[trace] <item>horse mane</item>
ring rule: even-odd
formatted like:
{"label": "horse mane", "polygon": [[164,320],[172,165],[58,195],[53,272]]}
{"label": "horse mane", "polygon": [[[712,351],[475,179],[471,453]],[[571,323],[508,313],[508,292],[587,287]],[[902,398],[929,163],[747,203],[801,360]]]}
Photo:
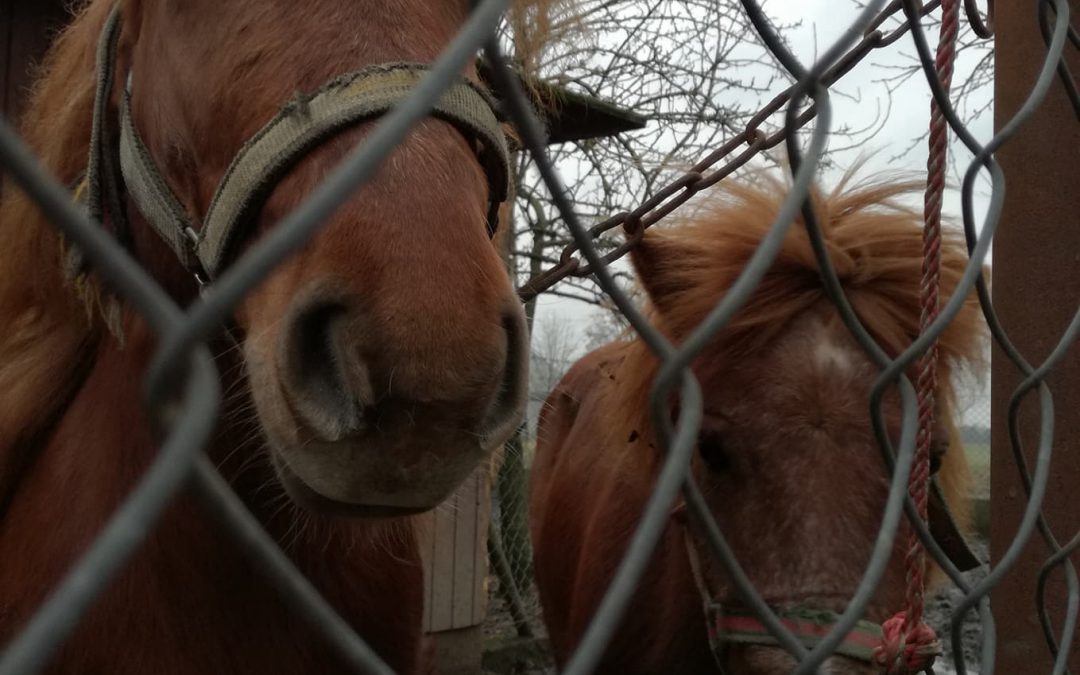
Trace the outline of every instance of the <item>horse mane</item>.
{"label": "horse mane", "polygon": [[[3,398],[0,415],[0,479],[4,478],[4,467],[13,445],[19,445],[30,429],[53,415],[48,407],[67,403],[59,395],[84,368],[75,367],[96,344],[101,325],[92,304],[93,286],[84,287],[84,308],[71,284],[64,283],[62,237],[31,200],[8,179],[0,206],[0,314],[9,328],[0,337],[0,388]],[[63,184],[73,185],[86,167],[91,128],[95,81],[94,65],[97,40],[113,3],[92,2],[74,10],[80,17],[61,33],[39,68],[20,127],[22,137],[48,172]]]}
{"label": "horse mane", "polygon": [[574,32],[579,25],[578,17],[571,0],[517,0],[509,6],[506,19],[514,50],[514,55],[524,74],[530,77],[539,77],[543,58],[549,49],[565,39]]}
{"label": "horse mane", "polygon": [[[923,187],[919,181],[879,175],[856,183],[850,171],[830,193],[813,190],[812,203],[832,262],[844,290],[861,322],[891,357],[900,354],[919,333],[923,214],[901,201]],[[673,225],[650,229],[630,255],[650,301],[645,313],[675,343],[682,341],[725,296],[776,219],[789,186],[761,174],[749,182],[728,182],[710,193],[694,213]],[[828,299],[801,216],[791,227],[774,262],[749,299],[717,337],[707,356],[732,364],[763,348],[782,334],[793,318]],[[985,358],[984,325],[973,293],[938,341],[938,410],[956,451],[947,453],[938,478],[962,525],[965,519],[962,496],[969,477],[953,415],[956,406],[955,379],[962,373],[979,374]],[[653,436],[647,413],[650,391],[659,362],[640,339],[622,343],[617,387],[612,394],[622,400],[610,404],[613,414],[627,416],[612,422],[613,433],[624,434],[628,428]],[[943,231],[941,249],[941,304],[952,296],[968,262],[966,245],[957,232]]]}

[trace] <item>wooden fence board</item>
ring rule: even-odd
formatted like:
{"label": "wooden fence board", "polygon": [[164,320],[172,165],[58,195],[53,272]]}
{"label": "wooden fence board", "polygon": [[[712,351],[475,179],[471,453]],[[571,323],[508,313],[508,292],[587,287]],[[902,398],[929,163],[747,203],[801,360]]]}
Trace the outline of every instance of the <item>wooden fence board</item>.
{"label": "wooden fence board", "polygon": [[457,496],[455,543],[455,563],[453,582],[453,603],[452,622],[454,628],[472,626],[475,582],[475,573],[478,562],[474,557],[477,532],[477,513],[479,509],[478,476],[474,474],[462,487]]}
{"label": "wooden fence board", "polygon": [[432,512],[419,517],[418,537],[424,557],[425,577],[425,632],[437,632],[480,625],[486,617],[487,594],[487,530],[490,517],[490,493],[489,466],[483,465],[465,482],[454,495]]}

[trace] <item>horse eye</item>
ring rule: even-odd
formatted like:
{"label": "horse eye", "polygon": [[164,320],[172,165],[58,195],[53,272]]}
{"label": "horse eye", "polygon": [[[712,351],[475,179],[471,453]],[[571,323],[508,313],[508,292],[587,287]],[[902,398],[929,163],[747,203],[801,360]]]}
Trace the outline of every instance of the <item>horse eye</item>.
{"label": "horse eye", "polygon": [[701,430],[698,437],[698,450],[707,468],[713,472],[722,472],[730,469],[730,460],[725,447],[722,436],[719,432],[710,430]]}

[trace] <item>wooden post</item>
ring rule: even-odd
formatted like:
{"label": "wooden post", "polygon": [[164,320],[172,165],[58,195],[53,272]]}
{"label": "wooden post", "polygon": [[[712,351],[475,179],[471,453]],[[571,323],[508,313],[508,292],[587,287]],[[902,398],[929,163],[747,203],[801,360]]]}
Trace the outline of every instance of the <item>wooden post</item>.
{"label": "wooden post", "polygon": [[449,499],[434,510],[422,516],[419,539],[425,563],[425,601],[424,630],[431,633],[463,629],[480,625],[486,616],[487,598],[486,590],[487,562],[486,542],[490,507],[490,469],[486,461]]}
{"label": "wooden post", "polygon": [[[1040,364],[1055,346],[1080,301],[1080,186],[1075,163],[1080,155],[1080,123],[1057,79],[1033,118],[997,153],[1008,183],[1001,225],[994,243],[993,296],[995,309],[1019,350],[1032,364]],[[997,673],[1049,673],[1052,661],[1037,618],[1035,597],[1036,577],[1049,552],[1036,532],[1025,549],[1022,559],[990,596],[997,624]],[[1062,544],[1080,528],[1080,383],[1080,354],[1076,345],[1048,378],[1055,406],[1054,453],[1044,512]],[[1047,52],[1038,27],[1037,2],[1008,1],[995,4],[996,32],[995,128],[999,129],[1016,112],[1031,89]],[[1026,501],[1011,454],[1006,423],[1009,398],[1022,377],[996,345],[992,358],[992,376],[991,553],[995,564],[1015,537]],[[1038,425],[1037,392],[1023,405],[1021,432],[1029,466],[1034,467]],[[1058,632],[1063,621],[1066,597],[1063,576],[1059,569],[1048,588],[1048,609]],[[1067,43],[1064,53],[1074,76],[1080,75],[1080,54]],[[1080,669],[1080,653],[1074,643],[1070,662],[1073,673]],[[1080,0],[1070,0],[1073,26],[1080,11]],[[1080,556],[1074,555],[1073,562],[1080,565]]]}

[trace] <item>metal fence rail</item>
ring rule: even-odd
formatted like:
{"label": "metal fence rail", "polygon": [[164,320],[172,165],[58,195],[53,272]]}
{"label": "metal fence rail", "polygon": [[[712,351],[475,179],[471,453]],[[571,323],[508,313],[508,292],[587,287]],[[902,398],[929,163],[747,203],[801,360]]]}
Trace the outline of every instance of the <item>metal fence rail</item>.
{"label": "metal fence rail", "polygon": [[[637,585],[680,491],[708,538],[708,544],[771,633],[799,662],[797,674],[813,673],[863,613],[888,561],[903,511],[916,513],[906,490],[915,447],[916,396],[904,372],[946,328],[971,290],[976,291],[996,343],[1027,379],[1015,390],[1007,421],[1028,499],[1020,528],[986,579],[970,587],[915,518],[919,535],[933,558],[966,594],[952,621],[955,642],[963,615],[977,609],[984,626],[981,664],[985,673],[994,672],[995,640],[988,594],[1009,571],[1036,530],[1054,552],[1044,570],[1063,566],[1068,586],[1067,616],[1057,631],[1041,607],[1049,649],[1057,656],[1053,673],[1063,673],[1076,626],[1080,587],[1068,554],[1080,547],[1080,534],[1060,544],[1041,513],[1052,452],[1054,403],[1045,379],[1080,332],[1079,311],[1044,362],[1030,365],[1014,346],[997,319],[981,271],[1000,218],[1006,180],[993,155],[1030,118],[1057,77],[1064,82],[1074,108],[1080,113],[1075,84],[1062,56],[1067,46],[1080,47],[1077,33],[1070,28],[1068,0],[1039,0],[1046,47],[1042,68],[1023,107],[987,145],[979,145],[956,115],[934,69],[934,58],[919,20],[939,3],[874,0],[816,63],[804,64],[786,49],[755,0],[741,2],[766,45],[797,82],[763,109],[743,131],[638,208],[588,228],[576,216],[557,171],[547,158],[539,125],[517,79],[512,77],[495,34],[508,0],[478,1],[466,24],[406,101],[380,120],[373,132],[302,205],[233,265],[186,311],[180,309],[119,245],[75,208],[65,188],[48,178],[8,124],[0,120],[0,163],[66,237],[76,244],[115,291],[145,317],[162,341],[146,378],[147,408],[168,430],[161,453],[85,555],[0,658],[0,675],[39,672],[189,478],[212,517],[226,524],[241,545],[268,570],[277,587],[294,609],[319,626],[357,672],[387,674],[391,671],[316,592],[254,519],[202,453],[221,407],[218,377],[207,343],[240,300],[280,262],[312,236],[323,221],[369,177],[383,159],[430,110],[441,93],[481,47],[492,65],[495,85],[573,235],[575,243],[564,251],[560,265],[522,286],[522,298],[532,297],[569,275],[593,275],[662,363],[653,391],[652,410],[667,455],[653,493],[622,564],[566,673],[581,675],[592,671]],[[810,651],[801,645],[751,587],[687,472],[702,416],[702,393],[688,366],[753,293],[794,222],[802,215],[831,295],[854,336],[881,371],[874,390],[876,436],[893,470],[881,531],[860,586],[830,636]],[[819,166],[832,115],[829,87],[872,51],[909,35],[919,54],[927,81],[950,127],[974,155],[963,179],[963,222],[971,257],[958,289],[923,336],[896,359],[888,359],[856,318],[832,270],[808,197]],[[607,265],[629,251],[644,230],[763,151],[784,142],[794,179],[779,216],[729,293],[680,347],[673,346],[647,320],[614,281]],[[1020,402],[1030,395],[1038,396],[1041,424],[1036,465],[1032,474],[1020,451],[1017,424]],[[898,385],[902,400],[903,424],[899,445],[893,446],[879,419],[882,392]],[[991,178],[990,204],[981,232],[976,230],[972,199],[975,177],[981,174]],[[601,234],[621,224],[629,234],[627,243],[602,257],[592,242]],[[768,137],[757,127],[781,109],[786,113],[784,128]],[[968,19],[979,35],[990,35],[971,0],[966,3]],[[681,414],[673,426],[667,416],[667,403],[674,392],[679,396]],[[887,20],[903,15],[903,24],[887,34],[878,30]],[[814,129],[803,147],[794,131],[812,123]],[[954,649],[957,671],[966,672],[962,649]],[[168,384],[185,382],[179,395]]]}

